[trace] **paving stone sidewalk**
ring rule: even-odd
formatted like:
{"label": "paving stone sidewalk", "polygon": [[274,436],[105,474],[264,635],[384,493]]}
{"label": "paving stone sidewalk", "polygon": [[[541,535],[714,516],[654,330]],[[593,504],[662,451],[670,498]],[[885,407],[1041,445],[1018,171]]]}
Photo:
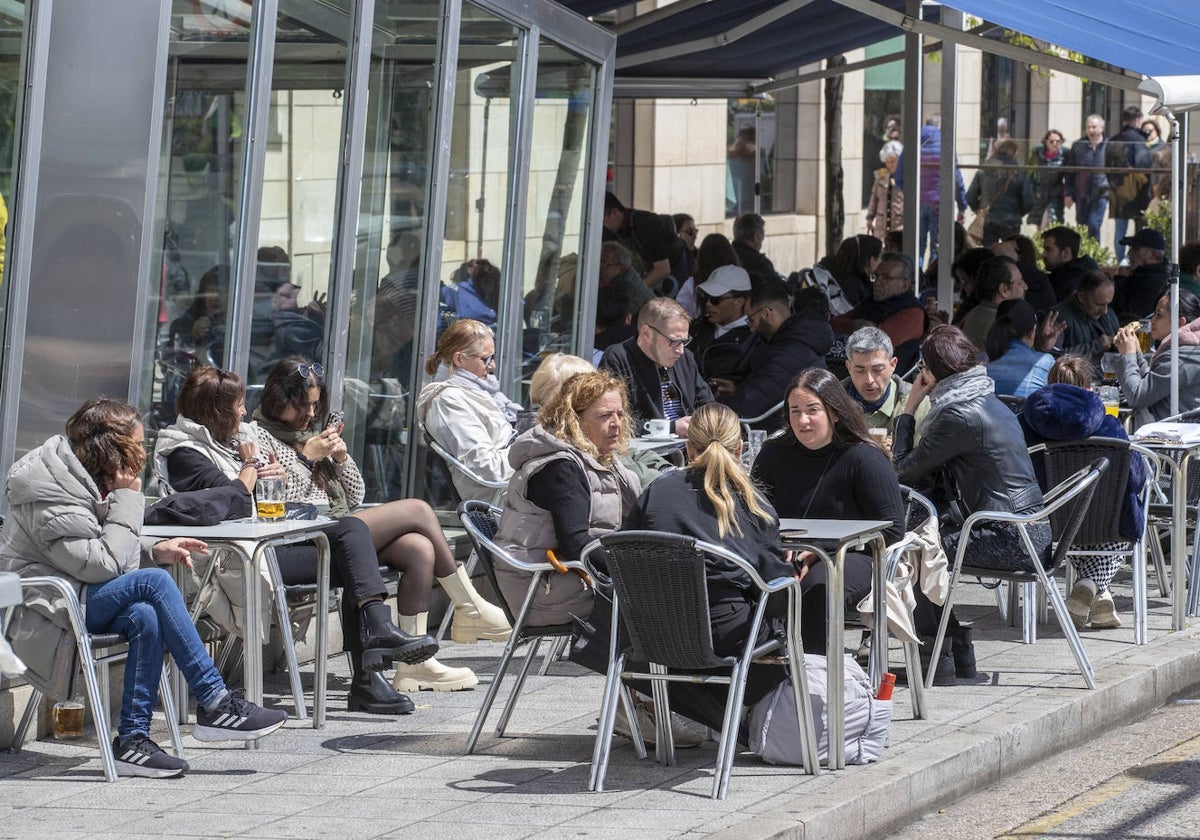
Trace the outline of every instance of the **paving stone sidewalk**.
{"label": "paving stone sidewalk", "polygon": [[[1151,597],[1150,645],[1134,647],[1130,628],[1085,633],[1084,644],[1096,667],[1099,690],[1087,692],[1057,628],[1043,624],[1036,646],[1021,645],[1018,630],[1001,624],[991,594],[972,584],[960,616],[974,620],[981,679],[928,692],[929,720],[913,720],[907,690],[897,689],[889,748],[879,763],[808,778],[796,768],[770,766],[745,753],[735,763],[727,801],[709,800],[715,744],[680,751],[674,768],[638,760],[628,740],[615,744],[605,793],[586,792],[602,678],[567,662],[556,663],[545,678],[532,673],[504,739],[492,735],[499,704],[474,756],[461,753],[484,689],[448,694],[420,693],[415,714],[392,718],[345,711],[349,683],[344,656],[330,658],[329,719],[322,731],[293,720],[254,751],[184,739],[192,772],[176,780],[125,779],[106,785],[94,743],[32,742],[19,755],[0,753],[0,838],[58,837],[97,840],[212,837],[317,838],[586,838],[594,840],[681,838],[852,838],[876,836],[887,828],[1106,728],[1118,720],[1137,718],[1200,681],[1200,647],[1196,627],[1170,633],[1168,600]],[[440,659],[476,669],[486,683],[492,673],[501,646],[445,644]],[[268,702],[291,706],[286,679],[276,674],[267,681]],[[1118,607],[1130,622],[1128,584],[1116,588]]]}

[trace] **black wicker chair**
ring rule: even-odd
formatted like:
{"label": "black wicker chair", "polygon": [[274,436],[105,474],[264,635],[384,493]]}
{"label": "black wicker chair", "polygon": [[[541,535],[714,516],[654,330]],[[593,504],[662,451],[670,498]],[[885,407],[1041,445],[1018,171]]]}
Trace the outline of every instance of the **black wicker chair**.
{"label": "black wicker chair", "polygon": [[[1109,467],[1100,478],[1086,516],[1067,554],[1068,558],[1087,556],[1129,556],[1131,561],[1133,580],[1134,639],[1137,645],[1147,644],[1147,598],[1146,527],[1136,541],[1120,535],[1119,528],[1132,461],[1135,454],[1140,455],[1146,468],[1146,482],[1142,495],[1143,507],[1147,505],[1151,489],[1157,480],[1160,462],[1157,454],[1139,445],[1115,438],[1094,437],[1079,441],[1057,442],[1035,445],[1029,450],[1032,457],[1044,459],[1047,485],[1053,486],[1091,464],[1098,457],[1108,458]],[[1069,592],[1075,578],[1073,565],[1067,564],[1067,588]],[[1159,578],[1166,577],[1160,567]]]}
{"label": "black wicker chair", "polygon": [[[1045,506],[1041,511],[1026,515],[995,511],[979,511],[969,516],[964,523],[951,571],[949,589],[932,651],[932,661],[937,661],[947,630],[957,582],[964,575],[1003,580],[1023,584],[1032,583],[1040,586],[1051,606],[1067,640],[1088,688],[1095,689],[1094,671],[1067,610],[1063,596],[1049,576],[1063,561],[1084,521],[1101,475],[1110,462],[1104,458],[1098,458],[1088,466],[1058,483],[1045,497]],[[987,567],[976,567],[964,562],[976,526],[993,523],[1010,525],[1016,528],[1031,562],[1031,570],[1006,572]],[[1050,522],[1054,545],[1048,564],[1042,566],[1027,532],[1028,526]],[[926,676],[926,688],[932,687],[933,669]],[[1027,617],[1032,618],[1035,611],[1027,610]]]}
{"label": "black wicker chair", "polygon": [[[526,641],[530,644],[512,691],[506,703],[496,728],[496,737],[503,737],[512,712],[543,639],[567,639],[573,632],[573,624],[527,626],[524,620],[544,575],[555,572],[549,563],[533,564],[520,561],[493,541],[498,529],[501,509],[484,501],[469,500],[458,504],[457,512],[472,544],[479,562],[498,597],[498,601],[513,629],[500,658],[495,673],[468,737],[466,753],[472,753],[517,647]],[[504,598],[496,576],[497,564],[532,573],[523,603],[515,615]],[[574,563],[567,566],[582,569],[582,564]]]}
{"label": "black wicker chair", "polygon": [[[603,791],[619,689],[624,679],[634,678],[652,681],[657,731],[656,750],[660,762],[674,765],[674,748],[670,730],[670,713],[666,683],[675,682],[729,685],[729,691],[717,754],[712,799],[725,799],[734,755],[745,683],[752,660],[785,647],[778,638],[756,645],[769,593],[788,589],[792,598],[798,597],[799,580],[792,575],[765,582],[749,562],[721,547],[678,534],[648,531],[625,531],[605,535],[586,546],[581,557],[598,580],[611,582],[613,589],[613,615],[608,674],[588,789]],[[721,656],[714,652],[707,594],[706,563],[709,559],[740,567],[760,591],[745,647],[739,656]],[[796,667],[790,668],[800,730],[803,735],[806,773],[819,773],[816,735],[803,663],[803,651],[796,622],[789,620],[787,649]],[[619,650],[617,628],[623,626],[628,633],[628,649]],[[646,669],[628,670],[632,662],[649,663]]]}

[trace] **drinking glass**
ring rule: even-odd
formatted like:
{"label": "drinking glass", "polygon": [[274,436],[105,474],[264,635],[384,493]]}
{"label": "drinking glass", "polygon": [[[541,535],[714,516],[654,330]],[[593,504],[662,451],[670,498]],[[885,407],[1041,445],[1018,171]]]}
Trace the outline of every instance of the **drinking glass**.
{"label": "drinking glass", "polygon": [[284,489],[284,480],[280,478],[259,478],[255,484],[256,512],[259,521],[276,521],[284,517],[286,507]]}

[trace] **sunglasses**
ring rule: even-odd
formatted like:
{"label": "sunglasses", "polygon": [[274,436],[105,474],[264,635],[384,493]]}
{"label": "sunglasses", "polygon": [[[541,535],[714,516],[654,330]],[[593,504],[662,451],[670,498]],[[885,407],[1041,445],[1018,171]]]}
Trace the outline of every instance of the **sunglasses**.
{"label": "sunglasses", "polygon": [[312,376],[319,377],[323,377],[324,373],[324,369],[322,365],[316,362],[309,364],[302,364],[297,367],[296,371],[301,377],[306,379]]}
{"label": "sunglasses", "polygon": [[691,335],[680,338],[672,338],[668,336],[660,330],[652,325],[647,325],[656,333],[666,339],[670,348],[675,349],[686,347],[691,343],[692,339]]}

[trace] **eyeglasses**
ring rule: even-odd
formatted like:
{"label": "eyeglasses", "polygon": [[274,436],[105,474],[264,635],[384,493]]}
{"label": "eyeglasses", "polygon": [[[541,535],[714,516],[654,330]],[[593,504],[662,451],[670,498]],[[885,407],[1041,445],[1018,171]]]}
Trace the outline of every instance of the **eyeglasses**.
{"label": "eyeglasses", "polygon": [[493,363],[495,358],[495,354],[490,354],[486,355],[474,355],[471,357],[478,359],[483,363],[485,367],[489,366]]}
{"label": "eyeglasses", "polygon": [[647,325],[653,331],[667,340],[668,344],[671,349],[677,349],[685,347],[691,343],[692,339],[691,335],[680,338],[672,338],[668,336],[660,330],[652,325]]}
{"label": "eyeglasses", "polygon": [[906,279],[904,275],[886,274],[876,273],[874,276],[874,282],[885,281],[894,281]]}
{"label": "eyeglasses", "polygon": [[324,373],[324,369],[322,365],[316,362],[309,364],[302,364],[297,366],[296,371],[301,377],[306,379],[312,376],[318,377],[323,377]]}
{"label": "eyeglasses", "polygon": [[769,306],[763,306],[758,309],[754,310],[747,314],[747,319],[749,320],[759,315],[766,310],[770,308]]}

